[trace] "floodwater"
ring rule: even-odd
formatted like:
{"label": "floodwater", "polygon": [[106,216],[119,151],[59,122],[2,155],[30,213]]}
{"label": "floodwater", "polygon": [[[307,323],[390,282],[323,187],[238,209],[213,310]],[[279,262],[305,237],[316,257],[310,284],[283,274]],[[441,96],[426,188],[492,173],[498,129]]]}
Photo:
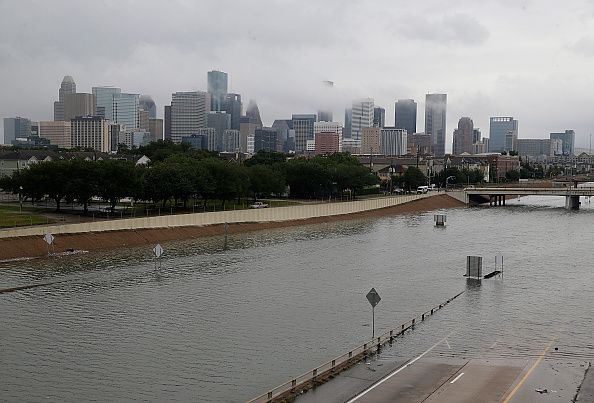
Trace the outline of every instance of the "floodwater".
{"label": "floodwater", "polygon": [[[160,269],[156,267],[149,247],[30,261],[0,263],[0,288],[57,281],[52,285],[0,295],[0,401],[82,401],[175,400],[209,402],[245,401],[366,341],[371,335],[371,309],[364,295],[374,286],[382,298],[375,310],[376,334],[393,328],[464,290],[468,291],[406,336],[401,349],[391,348],[391,353],[406,359],[439,336],[459,332],[460,337],[452,342],[465,355],[488,356],[490,343],[504,344],[509,357],[536,357],[548,341],[555,339],[567,360],[594,360],[592,311],[594,303],[594,205],[583,198],[581,211],[566,211],[561,197],[526,197],[502,207],[440,210],[448,216],[446,228],[433,227],[433,212],[272,230],[229,236],[227,251],[222,236],[166,243]],[[504,276],[469,284],[463,276],[467,254],[483,256],[484,271],[490,271],[496,255],[504,255]]]}

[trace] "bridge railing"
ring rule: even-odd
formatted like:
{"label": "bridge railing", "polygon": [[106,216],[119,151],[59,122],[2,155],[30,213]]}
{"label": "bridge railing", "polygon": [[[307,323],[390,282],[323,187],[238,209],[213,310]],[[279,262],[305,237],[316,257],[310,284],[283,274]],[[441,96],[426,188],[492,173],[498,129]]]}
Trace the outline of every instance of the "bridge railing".
{"label": "bridge railing", "polygon": [[306,372],[301,374],[282,384],[270,389],[265,393],[255,398],[248,401],[248,403],[263,403],[272,402],[281,397],[287,397],[292,394],[307,390],[316,385],[323,383],[331,377],[347,369],[358,362],[367,355],[377,352],[387,343],[392,343],[396,337],[403,335],[408,330],[413,329],[416,324],[423,322],[430,316],[444,307],[466,291],[462,291],[453,297],[442,303],[426,311],[414,318],[360,345]]}

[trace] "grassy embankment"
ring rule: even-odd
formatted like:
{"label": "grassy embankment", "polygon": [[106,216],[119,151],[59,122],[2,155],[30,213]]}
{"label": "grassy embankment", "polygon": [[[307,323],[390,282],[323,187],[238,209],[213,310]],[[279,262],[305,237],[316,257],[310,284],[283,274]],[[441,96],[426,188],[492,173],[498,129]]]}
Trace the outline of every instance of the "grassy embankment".
{"label": "grassy embankment", "polygon": [[9,206],[0,206],[0,228],[4,228],[21,226],[25,226],[45,224],[53,222],[46,217],[41,215],[40,215],[35,212],[24,210],[21,213],[19,207]]}

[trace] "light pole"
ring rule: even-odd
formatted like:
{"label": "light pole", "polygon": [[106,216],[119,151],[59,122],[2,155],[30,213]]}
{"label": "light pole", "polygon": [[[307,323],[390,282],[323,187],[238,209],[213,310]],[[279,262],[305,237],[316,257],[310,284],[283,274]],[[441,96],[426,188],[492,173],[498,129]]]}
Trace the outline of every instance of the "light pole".
{"label": "light pole", "polygon": [[19,186],[19,201],[20,209],[19,211],[22,215],[22,203],[23,205],[22,199],[22,195],[23,187],[21,186]]}

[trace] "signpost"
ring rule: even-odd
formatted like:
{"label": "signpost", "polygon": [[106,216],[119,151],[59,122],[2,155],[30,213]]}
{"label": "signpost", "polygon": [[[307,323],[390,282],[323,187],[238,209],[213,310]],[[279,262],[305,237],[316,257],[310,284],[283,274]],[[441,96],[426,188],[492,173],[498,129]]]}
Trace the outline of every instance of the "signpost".
{"label": "signpost", "polygon": [[374,309],[377,304],[381,301],[381,298],[375,289],[376,288],[372,288],[367,294],[366,297],[368,300],[372,307],[372,339],[376,338],[375,337],[374,328]]}
{"label": "signpost", "polygon": [[228,248],[227,243],[228,237],[228,233],[229,225],[226,221],[224,224],[224,250],[227,250]]}
{"label": "signpost", "polygon": [[48,257],[50,254],[50,245],[52,245],[54,240],[55,239],[53,235],[49,233],[48,233],[44,235],[43,240],[47,243]]}
{"label": "signpost", "polygon": [[159,270],[161,267],[160,257],[163,255],[164,251],[164,250],[160,244],[158,244],[153,248],[153,252],[156,258],[155,263],[155,270],[157,267],[157,259],[159,262]]}

